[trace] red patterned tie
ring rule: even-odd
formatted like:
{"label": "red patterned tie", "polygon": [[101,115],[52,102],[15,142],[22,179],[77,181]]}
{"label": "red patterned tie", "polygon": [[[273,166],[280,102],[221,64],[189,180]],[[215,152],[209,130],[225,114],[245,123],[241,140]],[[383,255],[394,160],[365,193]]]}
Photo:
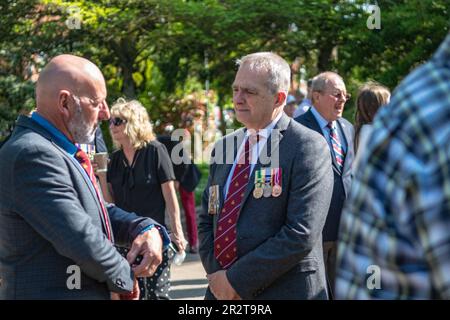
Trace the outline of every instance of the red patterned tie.
{"label": "red patterned tie", "polygon": [[75,157],[87,173],[93,185],[97,195],[97,197],[100,203],[102,211],[103,219],[105,222],[107,236],[110,241],[112,241],[111,232],[107,212],[99,193],[96,181],[96,178],[94,174],[90,160],[86,153],[80,149],[79,148],[75,155]]}
{"label": "red patterned tie", "polygon": [[214,242],[214,252],[216,258],[224,269],[226,269],[234,263],[237,258],[236,235],[236,226],[239,215],[242,202],[249,179],[251,167],[250,160],[251,146],[255,144],[258,137],[254,135],[249,137],[246,141],[244,148],[244,150],[236,164],[228,190],[226,199],[218,221],[216,234]]}

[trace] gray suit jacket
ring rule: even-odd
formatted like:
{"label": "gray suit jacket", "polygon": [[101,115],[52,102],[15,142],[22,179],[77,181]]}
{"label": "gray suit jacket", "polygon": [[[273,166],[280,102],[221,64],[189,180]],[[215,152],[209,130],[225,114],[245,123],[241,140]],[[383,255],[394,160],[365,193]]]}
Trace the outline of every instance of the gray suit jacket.
{"label": "gray suit jacket", "polygon": [[[128,263],[117,251],[104,234],[103,230],[105,223],[100,213],[101,207],[92,185],[74,158],[56,144],[47,131],[30,118],[21,116],[11,137],[0,150],[0,299],[109,299],[109,291],[124,293],[131,292],[133,274]],[[155,222],[147,218],[142,218],[124,211],[114,206],[107,206],[116,244],[129,245],[143,228]],[[73,273],[68,266],[77,265],[81,271],[81,289],[68,289],[67,284],[68,279]]]}
{"label": "gray suit jacket", "polygon": [[[344,166],[342,172],[340,174],[334,155],[329,147],[329,150],[332,160],[334,182],[332,199],[323,232],[323,241],[335,241],[337,240],[341,214],[345,200],[350,191],[352,178],[352,165],[354,157],[354,129],[352,124],[344,118],[338,118],[337,123],[344,135],[347,146],[347,150],[344,161]],[[323,133],[318,123],[311,110],[295,119],[297,121],[307,127],[317,132],[323,136]]]}
{"label": "gray suit jacket", "polygon": [[[246,189],[237,225],[237,247],[238,259],[227,271],[227,277],[233,287],[243,299],[327,299],[321,235],[331,198],[333,181],[330,154],[325,141],[320,135],[292,120],[284,114],[272,132],[273,144],[270,136],[261,155],[273,156],[270,163],[262,165],[262,156],[255,166]],[[199,221],[200,256],[204,267],[208,275],[222,269],[214,255],[213,244],[218,215],[208,215],[209,186],[218,185],[220,189],[220,212],[224,202],[223,190],[239,145],[246,133],[241,129],[227,136],[215,145],[208,183],[203,196],[203,209]],[[278,197],[254,199],[253,194],[255,173],[260,167],[282,167],[282,194]],[[229,158],[226,164],[220,164],[223,153]],[[208,289],[206,298],[213,298]],[[279,155],[279,164],[276,163],[276,155]],[[234,141],[240,141],[232,147]]]}

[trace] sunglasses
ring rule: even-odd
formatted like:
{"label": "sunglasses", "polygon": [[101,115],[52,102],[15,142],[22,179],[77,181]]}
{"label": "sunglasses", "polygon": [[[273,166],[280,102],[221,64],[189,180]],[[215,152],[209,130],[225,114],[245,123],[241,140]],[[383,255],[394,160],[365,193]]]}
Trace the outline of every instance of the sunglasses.
{"label": "sunglasses", "polygon": [[122,125],[122,124],[127,122],[126,120],[116,117],[114,118],[109,119],[109,123],[115,126],[119,126]]}

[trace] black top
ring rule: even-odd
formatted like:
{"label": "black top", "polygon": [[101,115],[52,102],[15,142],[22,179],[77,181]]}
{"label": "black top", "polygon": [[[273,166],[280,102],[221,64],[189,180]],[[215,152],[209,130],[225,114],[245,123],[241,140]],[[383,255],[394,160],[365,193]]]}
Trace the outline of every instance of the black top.
{"label": "black top", "polygon": [[175,180],[172,163],[168,154],[166,147],[159,142],[155,140],[149,143],[146,147],[136,151],[132,165],[129,164],[122,150],[117,150],[112,154],[107,173],[107,180],[112,186],[115,202],[117,206],[127,211],[134,212],[139,215],[152,218],[164,226],[165,203],[162,191],[161,184],[171,180]]}

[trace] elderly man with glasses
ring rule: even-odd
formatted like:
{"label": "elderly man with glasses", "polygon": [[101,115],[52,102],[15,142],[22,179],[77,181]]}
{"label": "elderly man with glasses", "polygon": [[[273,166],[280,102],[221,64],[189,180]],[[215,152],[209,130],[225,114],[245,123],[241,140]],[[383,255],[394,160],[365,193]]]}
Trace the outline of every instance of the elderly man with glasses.
{"label": "elderly man with glasses", "polygon": [[324,259],[331,298],[333,295],[335,276],[338,228],[341,214],[344,202],[350,190],[351,182],[351,167],[354,156],[353,144],[354,130],[352,124],[342,117],[345,104],[350,98],[342,78],[337,74],[333,72],[325,72],[316,76],[312,83],[312,106],[309,111],[294,119],[309,128],[314,130],[323,135],[327,142],[331,153],[334,181],[334,185],[332,198],[325,225],[323,231],[323,243]]}

